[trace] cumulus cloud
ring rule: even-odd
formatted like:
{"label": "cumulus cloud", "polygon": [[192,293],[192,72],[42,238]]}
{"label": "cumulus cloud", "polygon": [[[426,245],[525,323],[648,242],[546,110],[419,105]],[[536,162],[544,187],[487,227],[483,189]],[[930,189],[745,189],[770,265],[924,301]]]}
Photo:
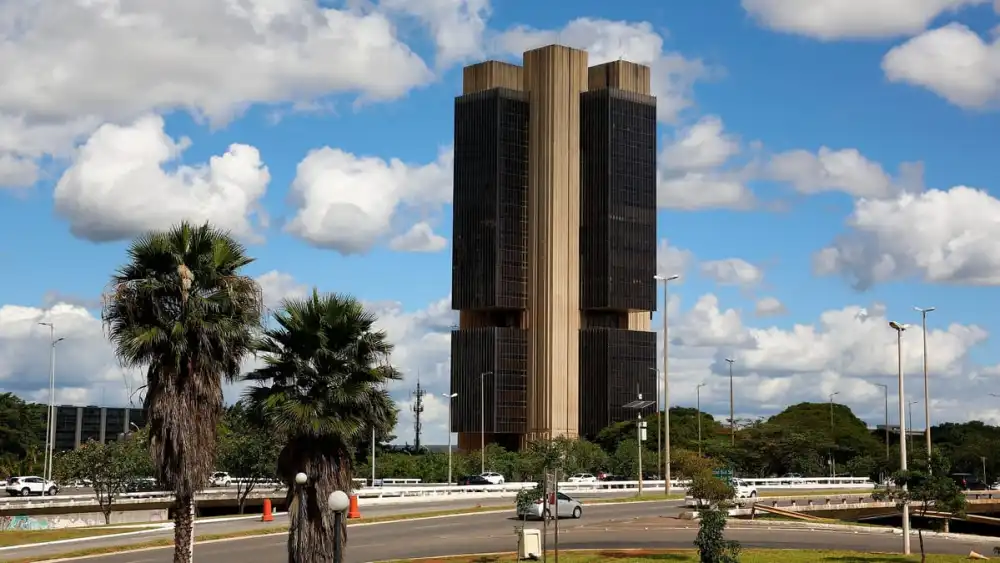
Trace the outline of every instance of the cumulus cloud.
{"label": "cumulus cloud", "polygon": [[317,247],[333,249],[343,254],[363,254],[393,231],[395,219],[401,207],[438,207],[451,201],[453,152],[450,148],[442,149],[435,161],[424,165],[409,165],[397,159],[386,160],[376,157],[358,156],[340,149],[325,147],[310,152],[298,165],[290,193],[297,213],[285,228],[290,232]]}
{"label": "cumulus cloud", "polygon": [[890,50],[882,59],[882,68],[889,81],[905,83],[924,88],[960,107],[969,108],[995,107],[1000,98],[1000,39],[995,38],[989,43],[963,24],[952,23],[943,27],[925,32]]}
{"label": "cumulus cloud", "polygon": [[807,3],[796,0],[742,0],[743,9],[762,25],[774,30],[817,38],[823,40],[850,39],[874,39],[916,34],[924,29],[940,15],[967,7],[986,4],[991,0],[869,0],[862,2],[839,0],[811,0]]}
{"label": "cumulus cloud", "polygon": [[436,252],[444,249],[447,245],[447,240],[443,237],[435,233],[430,225],[426,222],[418,222],[412,226],[409,230],[404,233],[393,238],[390,242],[390,246],[393,250],[411,252]]}
{"label": "cumulus cloud", "polygon": [[754,196],[744,183],[752,177],[749,167],[735,168],[726,165],[743,150],[739,138],[726,130],[722,121],[718,116],[705,116],[689,127],[679,128],[661,152],[658,159],[658,190],[657,199],[659,207],[689,210],[717,208],[747,209],[754,204]]}
{"label": "cumulus cloud", "polygon": [[764,276],[763,269],[739,258],[727,258],[729,259],[715,260],[702,262],[699,267],[702,275],[721,285],[734,285],[748,288],[760,284]]}
{"label": "cumulus cloud", "polygon": [[657,275],[665,277],[676,275],[681,276],[681,281],[683,280],[683,276],[695,256],[688,250],[678,248],[670,245],[668,239],[663,239],[658,243],[657,252]]}
{"label": "cumulus cloud", "polygon": [[416,18],[427,27],[437,47],[436,64],[440,68],[475,57],[483,55],[483,37],[491,10],[489,0],[381,0],[378,5],[383,9],[407,14]]}
{"label": "cumulus cloud", "polygon": [[542,30],[520,25],[505,31],[496,38],[496,49],[502,53],[518,57],[528,50],[555,43],[589,51],[589,66],[616,60],[620,58],[651,67],[652,92],[657,98],[657,113],[659,121],[674,122],[682,111],[692,106],[692,86],[699,79],[708,77],[709,68],[700,60],[688,59],[677,53],[665,51],[663,37],[647,22],[632,22],[585,18],[577,18],[559,29]]}
{"label": "cumulus cloud", "polygon": [[1000,248],[995,244],[1000,238],[1000,201],[986,191],[960,186],[946,191],[932,190],[918,194],[903,194],[896,198],[880,200],[864,199],[858,200],[847,222],[848,232],[817,253],[813,260],[814,270],[821,275],[839,274],[847,277],[860,288],[867,288],[874,284],[896,279],[917,278],[927,282],[970,285],[1000,285]]}
{"label": "cumulus cloud", "polygon": [[823,146],[815,153],[804,150],[795,150],[772,155],[766,165],[764,175],[772,180],[789,183],[796,191],[805,194],[815,194],[828,191],[840,191],[856,197],[878,198],[891,196],[903,191],[922,191],[923,170],[921,163],[902,163],[898,179],[887,174],[879,163],[868,160],[856,148],[836,150]]}
{"label": "cumulus cloud", "polygon": [[207,163],[198,165],[181,165],[170,171],[164,168],[175,164],[190,143],[187,139],[174,140],[165,132],[163,119],[158,116],[146,116],[127,126],[105,125],[98,129],[78,151],[71,165],[62,175],[54,189],[55,211],[68,221],[75,236],[95,241],[106,241],[127,238],[148,230],[166,228],[182,219],[198,222],[209,221],[242,237],[255,240],[259,238],[256,227],[267,222],[258,204],[271,178],[256,147],[233,143],[224,155],[211,157]]}
{"label": "cumulus cloud", "polygon": [[781,315],[787,312],[787,311],[783,303],[775,297],[765,296],[756,300],[754,314],[759,317],[765,317]]}

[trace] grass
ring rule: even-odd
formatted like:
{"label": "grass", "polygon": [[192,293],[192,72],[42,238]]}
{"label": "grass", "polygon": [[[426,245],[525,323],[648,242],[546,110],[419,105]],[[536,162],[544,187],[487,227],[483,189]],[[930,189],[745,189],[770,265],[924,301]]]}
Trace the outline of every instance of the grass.
{"label": "grass", "polygon": [[100,527],[88,527],[22,531],[6,531],[0,532],[0,547],[5,547],[74,539],[109,535],[137,531],[141,532],[142,528],[123,528],[112,526],[104,526]]}
{"label": "grass", "polygon": [[[906,556],[891,554],[865,553],[845,551],[775,550],[745,550],[740,557],[741,563],[900,563],[920,561],[920,555]],[[586,551],[560,551],[560,563],[595,563],[613,561],[624,563],[648,563],[659,562],[698,563],[697,553],[692,550],[588,550]],[[512,555],[486,555],[408,560],[400,560],[392,563],[420,562],[425,563],[513,563],[517,559]],[[930,563],[956,563],[966,561],[966,556],[956,555],[928,555],[926,561]]]}

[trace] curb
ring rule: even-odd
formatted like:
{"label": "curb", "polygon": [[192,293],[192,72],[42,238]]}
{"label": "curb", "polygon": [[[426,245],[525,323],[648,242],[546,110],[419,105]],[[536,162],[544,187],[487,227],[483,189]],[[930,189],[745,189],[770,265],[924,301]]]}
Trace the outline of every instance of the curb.
{"label": "curb", "polygon": [[[902,535],[902,528],[892,527],[860,526],[855,525],[789,521],[771,520],[755,520],[729,519],[726,528],[759,527],[770,529],[776,528],[784,529],[819,530],[888,535],[886,534]],[[998,537],[946,532],[939,532],[926,530],[922,533],[926,537],[963,541],[988,542],[994,543],[998,541]],[[917,530],[911,528],[910,535],[915,536],[919,534]]]}

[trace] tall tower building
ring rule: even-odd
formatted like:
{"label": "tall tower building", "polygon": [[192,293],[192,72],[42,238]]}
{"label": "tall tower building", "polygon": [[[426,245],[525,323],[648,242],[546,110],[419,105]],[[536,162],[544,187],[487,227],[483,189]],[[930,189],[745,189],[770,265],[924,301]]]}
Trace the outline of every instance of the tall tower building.
{"label": "tall tower building", "polygon": [[556,45],[525,52],[521,66],[491,60],[464,68],[463,93],[455,102],[454,200],[452,306],[460,312],[459,326],[452,334],[451,389],[459,395],[453,401],[451,431],[458,432],[460,449],[478,449],[485,441],[516,450],[533,439],[595,435],[604,426],[637,415],[622,408],[639,392],[656,397],[656,338],[650,330],[650,312],[656,309],[656,110],[648,67],[620,60],[588,68],[587,52]]}

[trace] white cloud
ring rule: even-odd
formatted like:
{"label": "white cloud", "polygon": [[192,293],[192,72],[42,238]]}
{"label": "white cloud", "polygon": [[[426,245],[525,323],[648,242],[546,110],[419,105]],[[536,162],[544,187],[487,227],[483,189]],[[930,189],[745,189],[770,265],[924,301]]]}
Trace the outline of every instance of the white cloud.
{"label": "white cloud", "polygon": [[436,234],[428,223],[423,221],[415,224],[406,232],[393,238],[389,245],[393,250],[411,252],[437,252],[444,249],[447,245],[447,240],[443,237]]}
{"label": "white cloud", "polygon": [[310,288],[306,285],[299,282],[290,274],[273,270],[257,277],[256,281],[261,287],[265,307],[273,310],[277,308],[284,299],[296,299],[304,297],[309,294]]}
{"label": "white cloud", "polygon": [[886,197],[898,191],[899,186],[883,169],[881,165],[866,158],[856,149],[833,150],[822,146],[816,154],[803,150],[795,150],[773,155],[766,167],[767,176],[774,180],[789,183],[800,193],[814,194],[826,191],[840,191],[856,197],[869,197],[873,198]]}
{"label": "white cloud", "polygon": [[952,23],[943,27],[926,32],[890,50],[883,58],[882,68],[889,81],[906,83],[925,88],[956,105],[967,108],[983,108],[994,105],[1000,100],[1000,41],[996,38],[989,44],[963,24]]}
{"label": "white cloud", "polygon": [[163,119],[158,116],[146,116],[127,126],[105,125],[98,129],[78,151],[71,166],[63,174],[56,186],[54,196],[56,212],[70,222],[72,232],[78,237],[99,241],[127,238],[148,230],[166,228],[180,220],[209,221],[247,239],[257,239],[256,226],[267,221],[260,213],[258,202],[265,192],[271,177],[257,149],[249,145],[233,144],[224,155],[212,157],[207,163],[195,166],[181,165],[169,173],[164,167],[175,163],[190,143],[186,138],[176,141],[165,133]]}
{"label": "white cloud", "polygon": [[960,186],[946,191],[932,190],[919,194],[904,194],[889,200],[858,200],[848,222],[849,231],[814,256],[814,269],[820,275],[839,274],[848,276],[861,288],[885,281],[915,277],[928,282],[973,285],[1000,285],[1000,249],[995,242],[1000,239],[1000,201],[986,191]]}
{"label": "white cloud", "polygon": [[339,149],[325,147],[311,152],[299,163],[291,191],[297,213],[287,226],[288,231],[316,246],[333,249],[344,254],[365,253],[393,230],[393,220],[401,206],[419,206],[436,208],[451,201],[452,177],[452,149],[442,149],[436,161],[423,165],[409,165],[397,159],[387,161],[377,157],[357,156]]}
{"label": "white cloud", "polygon": [[490,12],[490,0],[380,0],[379,7],[386,10],[403,12],[417,18],[427,26],[437,46],[436,64],[439,68],[474,57],[482,56],[483,50],[483,37]]}
{"label": "white cloud", "polygon": [[766,317],[780,315],[786,313],[787,311],[783,303],[775,297],[767,296],[758,299],[755,303],[755,315],[759,317]]}
{"label": "white cloud", "polygon": [[730,170],[724,168],[730,160],[741,152],[741,144],[736,136],[725,131],[723,121],[715,116],[705,116],[692,126],[677,130],[673,140],[666,145],[659,155],[657,174],[658,185],[657,202],[659,207],[688,210],[715,208],[747,209],[753,205],[754,199],[752,192],[746,187],[745,182],[750,179],[750,169]]}
{"label": "white cloud", "polygon": [[740,151],[740,143],[738,138],[725,131],[722,120],[716,116],[705,116],[692,126],[678,131],[673,142],[667,145],[660,154],[659,163],[665,171],[681,171],[685,172],[711,170],[719,167],[726,163]]}
{"label": "white cloud", "polygon": [[764,274],[762,269],[744,260],[737,258],[706,261],[700,264],[700,271],[702,275],[709,278],[722,285],[736,285],[746,287],[756,286],[763,280]]}
{"label": "white cloud", "polygon": [[9,187],[16,188],[32,186],[37,180],[39,171],[36,162],[32,159],[9,153],[0,153],[0,188]]}
{"label": "white cloud", "polygon": [[663,38],[648,22],[631,22],[584,18],[577,18],[558,30],[539,30],[524,26],[514,27],[499,35],[496,41],[498,50],[509,55],[521,56],[524,51],[555,43],[589,51],[589,66],[620,59],[651,66],[652,93],[657,97],[657,114],[660,121],[673,122],[682,111],[692,106],[692,87],[695,81],[708,75],[708,68],[699,60],[690,60],[677,53],[664,51]]}
{"label": "white cloud", "polygon": [[924,29],[937,17],[947,12],[953,12],[965,7],[986,4],[990,0],[812,0],[805,2],[798,0],[742,0],[742,6],[749,14],[763,25],[775,30],[813,37],[823,40],[848,39],[874,39],[916,34]]}
{"label": "white cloud", "polygon": [[690,251],[678,248],[670,245],[668,239],[661,239],[657,248],[657,275],[667,277],[674,275],[682,276],[679,281],[683,281],[683,276],[693,259],[693,255]]}
{"label": "white cloud", "polygon": [[756,199],[745,184],[747,177],[743,173],[689,172],[679,176],[666,178],[658,173],[657,205],[662,208],[685,210],[718,209],[720,208],[742,210],[753,208]]}
{"label": "white cloud", "polygon": [[[336,93],[357,94],[361,100],[397,99],[412,88],[429,82],[434,76],[421,59],[397,38],[393,25],[385,14],[370,10],[322,8],[315,0],[248,0],[237,2],[204,2],[200,0],[156,0],[124,2],[41,0],[2,4],[0,12],[0,94],[0,156],[34,159],[47,154],[63,158],[76,140],[91,133],[100,123],[125,123],[147,113],[181,109],[221,125],[253,104],[307,104]],[[24,170],[11,177],[0,177],[0,182],[14,185],[26,181]]]}

